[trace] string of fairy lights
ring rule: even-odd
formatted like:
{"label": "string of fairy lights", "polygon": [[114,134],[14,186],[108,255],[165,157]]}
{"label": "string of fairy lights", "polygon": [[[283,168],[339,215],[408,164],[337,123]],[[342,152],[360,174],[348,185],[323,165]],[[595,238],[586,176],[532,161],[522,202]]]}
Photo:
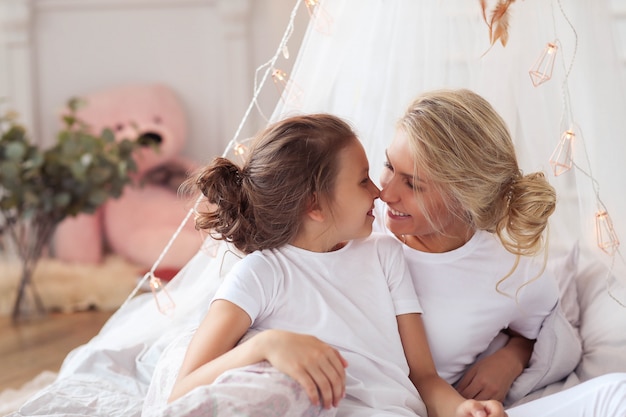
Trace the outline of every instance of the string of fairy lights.
{"label": "string of fairy lights", "polygon": [[[548,41],[529,71],[530,80],[536,88],[552,79],[553,71],[561,44],[556,33],[557,8],[560,15],[566,22],[574,36],[573,52],[568,64],[560,53],[565,70],[562,84],[563,108],[562,133],[549,161],[555,176],[563,175],[573,168],[589,179],[596,199],[595,227],[597,246],[611,258],[606,278],[609,295],[622,306],[626,306],[612,294],[608,283],[611,275],[616,257],[623,259],[619,249],[620,243],[607,208],[600,198],[598,182],[592,174],[591,166],[580,128],[575,122],[570,99],[569,78],[576,56],[578,45],[578,33],[565,12],[560,0],[553,0],[552,4],[555,39]],[[253,95],[234,135],[226,147],[223,156],[233,155],[243,160],[248,150],[249,138],[240,138],[241,133],[254,107],[264,119],[268,120],[258,103],[258,98],[267,81],[271,78],[278,91],[280,98],[294,108],[300,108],[304,95],[304,90],[291,79],[286,72],[276,66],[279,56],[289,60],[288,43],[293,33],[296,16],[303,1],[310,16],[313,27],[317,31],[327,35],[331,35],[334,22],[332,17],[323,6],[320,0],[296,0],[283,35],[274,54],[270,59],[258,67],[255,72]],[[139,282],[122,306],[135,296],[139,289],[148,281],[158,309],[162,313],[167,315],[175,310],[175,302],[160,279],[155,274],[156,270],[187,222],[195,215],[198,206],[204,197],[200,194],[193,207],[187,214],[151,268]],[[581,147],[586,158],[587,170],[573,160],[573,150],[575,143]]]}
{"label": "string of fairy lights", "polygon": [[[333,18],[321,4],[320,0],[296,0],[295,4],[291,11],[288,23],[282,37],[274,54],[270,59],[258,67],[255,72],[253,96],[232,138],[227,145],[223,153],[224,158],[231,153],[243,158],[247,152],[249,139],[240,139],[241,131],[247,122],[252,110],[256,107],[261,115],[267,120],[258,104],[259,95],[270,77],[278,88],[282,100],[290,100],[290,104],[298,106],[303,93],[302,89],[294,83],[282,69],[275,67],[281,54],[285,59],[289,59],[288,43],[293,33],[296,17],[303,1],[305,5],[315,29],[321,33],[328,34],[332,32]],[[157,307],[160,312],[166,315],[172,314],[176,306],[174,300],[160,278],[156,275],[156,271],[185,225],[196,213],[198,206],[204,196],[200,193],[193,208],[189,210],[179,226],[170,239],[151,268],[141,279],[122,305],[122,307],[130,301],[144,285],[148,282]]]}
{"label": "string of fairy lights", "polygon": [[[569,77],[575,60],[578,47],[578,34],[574,26],[564,10],[561,0],[552,1],[552,17],[556,34],[556,19],[555,6],[571,30],[574,38],[573,53],[567,66],[564,58],[561,54],[565,70],[562,85],[564,119],[562,122],[563,130],[558,143],[551,156],[549,161],[555,176],[559,176],[569,171],[573,168],[589,179],[594,193],[597,207],[595,214],[595,227],[596,243],[599,248],[610,257],[609,267],[606,276],[607,289],[610,296],[622,306],[626,307],[624,303],[614,296],[611,290],[610,279],[617,257],[625,262],[619,249],[620,243],[618,236],[613,226],[613,222],[606,206],[600,197],[599,184],[592,172],[592,167],[585,144],[580,126],[576,123],[572,109],[569,87]],[[529,71],[531,81],[536,88],[551,79],[560,42],[557,38],[547,43],[537,60]],[[573,159],[573,150],[576,143],[585,157],[586,169]]]}

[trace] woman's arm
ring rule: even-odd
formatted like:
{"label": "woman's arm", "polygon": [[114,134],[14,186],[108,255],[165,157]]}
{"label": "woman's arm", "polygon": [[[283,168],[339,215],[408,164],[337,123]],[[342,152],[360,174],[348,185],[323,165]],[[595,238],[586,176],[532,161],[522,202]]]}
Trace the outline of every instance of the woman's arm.
{"label": "woman's arm", "polygon": [[485,401],[467,400],[458,393],[455,389],[439,376],[435,368],[420,313],[397,315],[398,326],[405,353],[410,370],[409,376],[420,394],[426,405],[429,417],[501,417],[506,415],[501,404],[497,401]]}
{"label": "woman's arm", "polygon": [[465,398],[472,398],[477,400],[494,399],[503,401],[516,378],[523,372],[531,357],[535,341],[526,338],[512,331],[507,331],[510,337],[507,344],[492,354],[481,359],[471,366],[459,381],[456,388]]}

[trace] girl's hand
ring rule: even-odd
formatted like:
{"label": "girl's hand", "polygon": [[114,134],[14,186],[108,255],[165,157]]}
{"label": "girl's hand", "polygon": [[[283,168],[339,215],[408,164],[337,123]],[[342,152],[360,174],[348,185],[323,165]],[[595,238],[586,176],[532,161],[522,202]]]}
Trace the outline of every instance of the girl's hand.
{"label": "girl's hand", "polygon": [[326,408],[336,407],[341,399],[345,396],[345,369],[347,363],[337,350],[313,336],[294,333],[278,330],[266,330],[255,337],[264,357],[277,369],[295,379],[305,390],[312,403],[316,405],[320,404],[320,396],[322,405]]}
{"label": "girl's hand", "polygon": [[459,405],[455,413],[455,417],[506,417],[507,415],[501,403],[495,400],[482,401],[470,400],[466,400]]}

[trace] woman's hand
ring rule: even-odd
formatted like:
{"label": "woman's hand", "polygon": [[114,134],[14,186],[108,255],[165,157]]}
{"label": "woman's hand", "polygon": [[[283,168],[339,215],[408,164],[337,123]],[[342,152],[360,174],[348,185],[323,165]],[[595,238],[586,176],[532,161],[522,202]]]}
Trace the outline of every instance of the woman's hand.
{"label": "woman's hand", "polygon": [[477,400],[494,399],[501,401],[504,400],[513,382],[520,372],[516,369],[513,369],[510,362],[506,360],[507,356],[498,351],[492,355],[484,358],[471,366],[455,387],[463,397]]}
{"label": "woman's hand", "polygon": [[326,408],[336,407],[341,399],[345,396],[345,368],[348,364],[337,350],[313,336],[294,333],[278,330],[266,330],[253,338],[266,359],[277,369],[293,378],[302,385],[311,401],[315,405],[320,404],[320,396],[322,405]]}
{"label": "woman's hand", "polygon": [[520,375],[530,359],[534,345],[534,341],[510,332],[511,337],[506,345],[491,355],[484,358],[472,365],[456,385],[456,388],[463,397],[478,400],[494,399],[499,401],[503,401],[516,378]]}
{"label": "woman's hand", "polygon": [[455,417],[506,417],[507,415],[503,408],[502,404],[498,401],[492,400],[486,401],[466,400],[459,405],[455,413]]}

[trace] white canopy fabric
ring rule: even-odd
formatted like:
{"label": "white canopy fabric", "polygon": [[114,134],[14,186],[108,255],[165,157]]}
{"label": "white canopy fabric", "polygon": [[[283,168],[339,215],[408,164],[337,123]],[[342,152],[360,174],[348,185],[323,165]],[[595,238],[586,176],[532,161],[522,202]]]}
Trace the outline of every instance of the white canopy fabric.
{"label": "white canopy fabric", "polygon": [[[441,88],[469,88],[486,97],[506,120],[513,136],[523,172],[544,171],[558,191],[559,205],[552,221],[551,244],[558,249],[566,249],[576,240],[608,262],[612,260],[596,246],[595,219],[599,198],[611,217],[618,236],[626,236],[626,200],[621,185],[626,175],[623,158],[626,153],[626,141],[621,139],[619,124],[626,109],[623,65],[619,62],[610,5],[606,0],[526,0],[512,3],[509,9],[509,40],[505,48],[498,42],[490,49],[489,32],[478,1],[456,0],[437,1],[385,0],[327,0],[320,4],[334,21],[330,34],[322,33],[310,25],[290,79],[302,89],[297,101],[288,99],[277,107],[273,120],[297,111],[310,112],[324,111],[337,114],[351,121],[359,132],[368,152],[372,168],[372,177],[376,179],[382,167],[385,147],[393,135],[395,122],[413,98],[423,91]],[[573,127],[576,135],[573,145],[573,161],[579,167],[555,177],[549,162],[563,132]],[[552,79],[535,88],[528,73],[548,42],[556,42],[558,47]],[[488,18],[495,1],[488,2]]]}

